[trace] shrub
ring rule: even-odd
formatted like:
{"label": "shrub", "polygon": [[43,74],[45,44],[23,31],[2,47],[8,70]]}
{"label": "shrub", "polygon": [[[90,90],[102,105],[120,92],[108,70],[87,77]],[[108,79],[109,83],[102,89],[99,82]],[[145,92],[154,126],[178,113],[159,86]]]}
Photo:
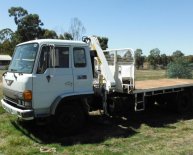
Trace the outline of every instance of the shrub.
{"label": "shrub", "polygon": [[181,58],[176,59],[172,62],[169,63],[167,67],[167,77],[170,78],[185,78],[187,79],[192,78],[192,71],[190,66],[191,66],[189,62],[188,64],[188,60],[187,62],[183,57],[179,57]]}

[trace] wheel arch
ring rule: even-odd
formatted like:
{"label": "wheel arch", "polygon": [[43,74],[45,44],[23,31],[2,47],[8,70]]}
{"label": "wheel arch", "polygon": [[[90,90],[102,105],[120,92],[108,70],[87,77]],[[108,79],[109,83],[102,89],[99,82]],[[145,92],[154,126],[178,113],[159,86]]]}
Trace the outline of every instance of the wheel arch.
{"label": "wheel arch", "polygon": [[77,105],[81,106],[85,112],[88,112],[90,108],[89,104],[88,103],[87,99],[93,95],[92,93],[81,94],[77,94],[71,93],[73,94],[69,94],[61,95],[56,98],[51,105],[50,110],[50,114],[53,115],[54,115],[58,107],[64,105],[75,105],[73,106]]}

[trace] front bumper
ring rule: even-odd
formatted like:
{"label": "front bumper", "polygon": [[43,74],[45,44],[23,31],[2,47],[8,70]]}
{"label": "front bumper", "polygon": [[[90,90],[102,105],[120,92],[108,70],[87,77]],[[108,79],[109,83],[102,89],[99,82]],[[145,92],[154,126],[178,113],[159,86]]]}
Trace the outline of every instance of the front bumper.
{"label": "front bumper", "polygon": [[14,106],[10,105],[7,103],[2,99],[1,102],[2,106],[7,112],[12,114],[15,115],[16,115],[20,118],[24,120],[30,120],[34,119],[34,111],[32,110],[27,109],[27,111],[25,108],[25,110],[17,108],[18,107],[12,107]]}

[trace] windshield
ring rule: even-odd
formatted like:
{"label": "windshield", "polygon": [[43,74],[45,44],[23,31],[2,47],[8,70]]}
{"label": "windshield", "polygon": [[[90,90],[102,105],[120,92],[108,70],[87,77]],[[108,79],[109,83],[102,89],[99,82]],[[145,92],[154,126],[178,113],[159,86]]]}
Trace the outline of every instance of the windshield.
{"label": "windshield", "polygon": [[32,44],[27,44],[18,46],[16,47],[15,52],[10,65],[8,71],[22,73],[32,73],[33,68],[35,59],[38,49],[38,44],[36,43],[30,43]]}

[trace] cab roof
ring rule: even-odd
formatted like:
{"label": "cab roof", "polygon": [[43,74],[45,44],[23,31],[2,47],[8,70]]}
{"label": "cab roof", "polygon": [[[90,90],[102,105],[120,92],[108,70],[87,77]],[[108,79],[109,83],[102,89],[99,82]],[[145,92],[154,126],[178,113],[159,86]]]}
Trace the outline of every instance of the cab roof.
{"label": "cab roof", "polygon": [[17,46],[29,43],[37,43],[41,45],[44,44],[51,44],[66,45],[74,45],[78,46],[76,45],[81,46],[88,46],[88,44],[85,44],[87,43],[81,41],[67,40],[53,39],[36,39],[38,40],[34,40],[21,43],[17,45]]}

